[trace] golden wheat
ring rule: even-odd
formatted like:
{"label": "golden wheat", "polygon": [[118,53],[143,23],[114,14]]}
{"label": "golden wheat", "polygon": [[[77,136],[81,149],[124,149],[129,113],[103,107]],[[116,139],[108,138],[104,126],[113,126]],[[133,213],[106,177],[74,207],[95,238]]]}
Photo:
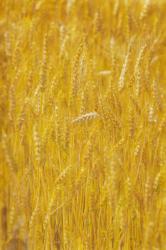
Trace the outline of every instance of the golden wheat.
{"label": "golden wheat", "polygon": [[39,0],[1,0],[0,5],[0,249],[5,250],[145,250],[166,250],[166,101],[166,70],[166,4],[165,0]]}

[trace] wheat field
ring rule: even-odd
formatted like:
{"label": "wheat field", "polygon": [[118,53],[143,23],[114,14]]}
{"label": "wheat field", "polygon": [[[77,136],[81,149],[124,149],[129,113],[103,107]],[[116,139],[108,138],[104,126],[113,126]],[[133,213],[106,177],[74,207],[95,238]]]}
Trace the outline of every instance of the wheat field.
{"label": "wheat field", "polygon": [[166,0],[63,0],[0,0],[0,7],[0,249],[5,250],[166,250],[166,102]]}

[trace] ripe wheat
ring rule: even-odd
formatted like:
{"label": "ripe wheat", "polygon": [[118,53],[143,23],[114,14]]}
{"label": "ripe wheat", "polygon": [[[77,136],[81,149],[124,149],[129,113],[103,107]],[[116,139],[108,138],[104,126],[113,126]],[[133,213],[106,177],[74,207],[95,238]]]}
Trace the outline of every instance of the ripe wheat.
{"label": "ripe wheat", "polygon": [[166,70],[166,0],[16,0],[0,0],[0,7],[0,249],[7,250],[166,250],[166,119]]}

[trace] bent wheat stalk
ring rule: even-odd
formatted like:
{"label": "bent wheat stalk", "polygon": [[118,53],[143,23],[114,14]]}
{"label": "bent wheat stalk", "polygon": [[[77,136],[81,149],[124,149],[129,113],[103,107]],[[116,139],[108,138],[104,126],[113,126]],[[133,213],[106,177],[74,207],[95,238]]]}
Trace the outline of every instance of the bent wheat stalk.
{"label": "bent wheat stalk", "polygon": [[82,122],[85,121],[92,120],[100,116],[99,115],[97,112],[89,112],[91,113],[87,113],[83,115],[79,116],[72,121],[72,123]]}

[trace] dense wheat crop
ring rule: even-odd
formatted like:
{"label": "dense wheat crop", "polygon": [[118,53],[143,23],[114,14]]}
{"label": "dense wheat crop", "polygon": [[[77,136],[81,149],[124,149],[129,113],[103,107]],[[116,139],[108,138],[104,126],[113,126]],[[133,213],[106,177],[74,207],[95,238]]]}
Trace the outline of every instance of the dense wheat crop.
{"label": "dense wheat crop", "polygon": [[0,7],[0,249],[5,250],[153,250],[166,250],[166,102],[166,1],[158,0],[54,0],[0,0]]}

